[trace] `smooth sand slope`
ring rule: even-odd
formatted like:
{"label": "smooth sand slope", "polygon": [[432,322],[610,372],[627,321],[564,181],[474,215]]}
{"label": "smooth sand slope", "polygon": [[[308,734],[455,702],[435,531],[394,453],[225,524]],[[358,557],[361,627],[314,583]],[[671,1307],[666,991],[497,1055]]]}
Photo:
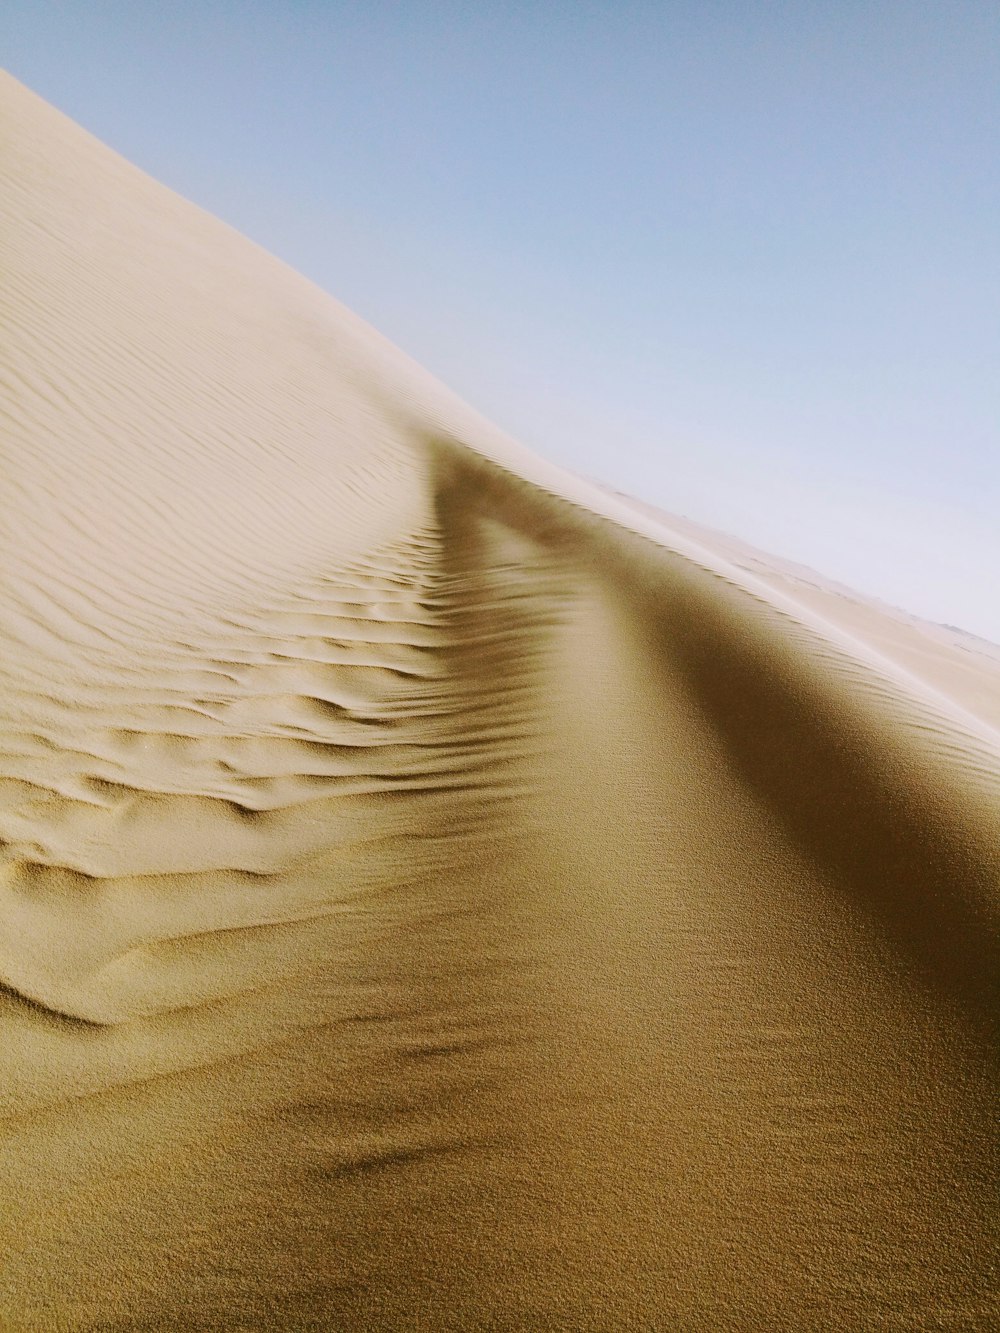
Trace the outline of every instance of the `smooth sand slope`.
{"label": "smooth sand slope", "polygon": [[562,474],[507,440],[326,294],[133,168],[10,79],[0,82],[1,376],[0,653],[0,1327],[14,1329],[991,1329],[999,1325],[994,1058],[1000,877],[1000,657]]}

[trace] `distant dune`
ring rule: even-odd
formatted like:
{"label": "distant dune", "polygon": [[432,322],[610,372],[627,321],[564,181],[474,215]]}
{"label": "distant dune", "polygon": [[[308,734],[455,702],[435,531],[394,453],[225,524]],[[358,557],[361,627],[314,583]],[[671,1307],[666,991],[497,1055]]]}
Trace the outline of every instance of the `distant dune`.
{"label": "distant dune", "polygon": [[146,177],[9,78],[1,81],[0,902],[0,1327],[15,1329],[992,1329],[1000,1326],[996,1034],[1000,898],[1000,656],[563,473],[511,442],[335,301],[233,231]]}

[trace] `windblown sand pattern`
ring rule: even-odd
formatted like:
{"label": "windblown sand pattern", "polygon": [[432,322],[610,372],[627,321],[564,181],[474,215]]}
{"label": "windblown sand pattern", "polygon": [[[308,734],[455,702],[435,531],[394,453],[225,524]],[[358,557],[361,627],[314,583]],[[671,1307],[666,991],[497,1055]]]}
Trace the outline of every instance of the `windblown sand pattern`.
{"label": "windblown sand pattern", "polygon": [[1000,866],[1000,653],[919,624],[563,474],[506,439],[335,302],[226,227],[164,190],[8,78],[0,84],[0,322],[3,328],[0,727],[1,1325],[14,1329],[987,1329],[999,1326],[995,1056]]}

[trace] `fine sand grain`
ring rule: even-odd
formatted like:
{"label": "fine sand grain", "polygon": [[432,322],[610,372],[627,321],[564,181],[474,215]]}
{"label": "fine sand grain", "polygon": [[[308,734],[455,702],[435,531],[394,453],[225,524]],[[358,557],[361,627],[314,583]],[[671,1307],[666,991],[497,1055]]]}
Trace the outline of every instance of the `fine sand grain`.
{"label": "fine sand grain", "polygon": [[983,1330],[999,1327],[995,1046],[1000,900],[1000,651],[869,602],[808,573],[579,481],[520,449],[333,300],[218,221],[156,184],[10,79],[0,81],[0,287],[2,455],[0,514],[0,1326],[6,1329]]}

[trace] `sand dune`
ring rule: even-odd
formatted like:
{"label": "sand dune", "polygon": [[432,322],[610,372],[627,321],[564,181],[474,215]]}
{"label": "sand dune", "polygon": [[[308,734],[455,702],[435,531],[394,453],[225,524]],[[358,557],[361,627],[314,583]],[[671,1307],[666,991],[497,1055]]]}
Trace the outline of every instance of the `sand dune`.
{"label": "sand dune", "polygon": [[1000,655],[560,472],[502,435],[341,306],[219,222],[169,193],[10,79],[1,82],[2,474],[0,583],[0,1054],[1,1325],[12,1328],[987,1329],[999,1325],[995,1031],[1000,923]]}

